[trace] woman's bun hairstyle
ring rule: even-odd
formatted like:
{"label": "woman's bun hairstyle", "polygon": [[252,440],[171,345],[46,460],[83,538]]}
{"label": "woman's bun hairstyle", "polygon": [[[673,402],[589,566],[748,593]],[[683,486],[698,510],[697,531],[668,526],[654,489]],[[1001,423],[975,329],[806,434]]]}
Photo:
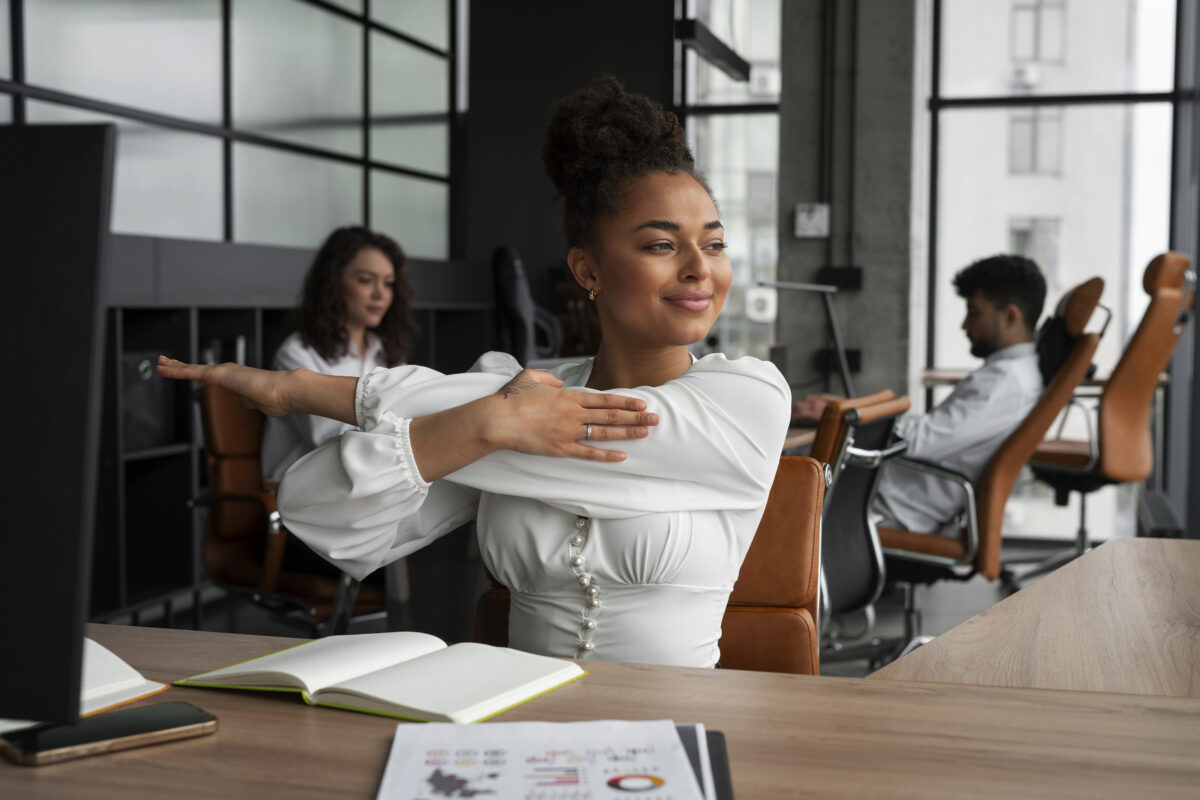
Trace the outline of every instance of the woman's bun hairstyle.
{"label": "woman's bun hairstyle", "polygon": [[547,173],[564,203],[564,225],[568,247],[590,244],[596,219],[618,212],[622,189],[629,180],[657,172],[686,173],[696,177],[693,158],[676,115],[648,97],[626,91],[620,82],[612,76],[606,75],[592,81],[589,86],[559,100],[553,108],[543,151],[543,160]]}

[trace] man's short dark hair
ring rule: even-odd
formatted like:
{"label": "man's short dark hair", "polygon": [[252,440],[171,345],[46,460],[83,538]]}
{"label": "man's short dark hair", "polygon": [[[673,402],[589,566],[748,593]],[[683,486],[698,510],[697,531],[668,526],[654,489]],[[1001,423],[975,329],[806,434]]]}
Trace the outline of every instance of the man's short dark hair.
{"label": "man's short dark hair", "polygon": [[952,281],[959,296],[967,300],[977,292],[1000,309],[1012,303],[1021,311],[1025,326],[1030,334],[1034,332],[1043,308],[1047,291],[1045,279],[1035,262],[1023,256],[1011,254],[1002,254],[976,261],[956,274]]}

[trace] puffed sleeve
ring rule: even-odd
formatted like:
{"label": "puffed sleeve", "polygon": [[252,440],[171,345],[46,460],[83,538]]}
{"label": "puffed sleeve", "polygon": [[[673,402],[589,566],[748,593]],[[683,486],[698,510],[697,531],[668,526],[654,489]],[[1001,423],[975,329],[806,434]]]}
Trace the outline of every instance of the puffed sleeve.
{"label": "puffed sleeve", "polygon": [[[791,394],[784,378],[772,364],[751,358],[728,360],[723,355],[710,355],[696,362],[684,375],[661,386],[611,390],[616,394],[641,398],[660,420],[645,439],[596,443],[600,447],[626,451],[626,461],[613,463],[531,456],[511,451],[497,451],[447,476],[444,480],[494,493],[534,498],[567,512],[602,518],[624,518],[671,511],[748,510],[764,505],[778,464],[790,416]],[[388,420],[394,410],[389,406],[376,424],[382,429],[396,424]]]}
{"label": "puffed sleeve", "polygon": [[[403,557],[474,518],[480,493],[473,487],[444,480],[429,483],[422,478],[413,457],[408,433],[410,419],[462,404],[494,392],[521,369],[515,360],[487,355],[472,370],[495,370],[495,375],[477,371],[449,376],[416,365],[374,370],[359,380],[355,401],[359,422],[371,425],[371,431],[351,430],[329,441],[297,461],[286,473],[278,491],[278,507],[288,530],[353,577],[361,579],[380,566]],[[402,418],[389,416],[390,427],[373,425],[378,408],[390,398],[407,398],[422,411]]]}

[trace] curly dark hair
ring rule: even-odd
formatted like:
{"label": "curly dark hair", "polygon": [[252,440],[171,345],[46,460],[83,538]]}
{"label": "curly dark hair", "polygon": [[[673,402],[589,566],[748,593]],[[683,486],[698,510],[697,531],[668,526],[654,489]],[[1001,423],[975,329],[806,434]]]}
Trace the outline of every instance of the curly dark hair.
{"label": "curly dark hair", "polygon": [[953,283],[959,296],[967,300],[977,292],[1000,309],[1012,303],[1021,311],[1025,327],[1029,333],[1033,333],[1043,309],[1047,288],[1043,274],[1035,262],[1023,256],[1012,254],[1000,254],[973,262],[954,276]]}
{"label": "curly dark hair", "polygon": [[543,160],[547,173],[564,203],[564,229],[569,247],[592,244],[596,219],[617,213],[623,188],[630,180],[658,172],[690,174],[708,189],[695,169],[693,158],[676,115],[648,97],[626,91],[615,77],[604,75],[592,81],[589,86],[559,100],[553,107],[543,150]]}
{"label": "curly dark hair", "polygon": [[350,347],[344,325],[346,311],[341,286],[341,277],[346,266],[365,248],[371,247],[381,251],[393,266],[394,272],[393,300],[377,328],[371,329],[381,340],[387,364],[393,366],[406,360],[419,329],[412,312],[412,290],[408,275],[408,262],[400,246],[392,238],[360,226],[348,226],[334,230],[320,247],[305,277],[300,306],[295,314],[295,326],[304,342],[328,361],[345,355]]}

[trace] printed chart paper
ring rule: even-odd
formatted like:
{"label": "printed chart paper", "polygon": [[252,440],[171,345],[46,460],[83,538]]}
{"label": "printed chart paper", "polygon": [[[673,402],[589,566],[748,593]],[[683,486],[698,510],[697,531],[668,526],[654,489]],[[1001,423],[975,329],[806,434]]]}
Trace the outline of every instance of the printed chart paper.
{"label": "printed chart paper", "polygon": [[522,798],[529,800],[599,800],[603,798],[662,800],[703,800],[703,796],[672,721],[593,721],[564,723],[524,722],[459,725],[436,723],[398,726],[378,795],[379,800],[438,800],[442,798]]}

